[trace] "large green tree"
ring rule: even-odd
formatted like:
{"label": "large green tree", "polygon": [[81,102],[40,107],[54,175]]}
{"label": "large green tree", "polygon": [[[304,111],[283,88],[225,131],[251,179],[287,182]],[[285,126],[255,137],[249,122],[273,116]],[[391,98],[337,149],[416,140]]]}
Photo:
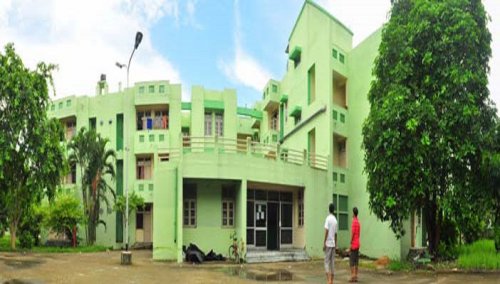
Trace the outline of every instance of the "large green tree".
{"label": "large green tree", "polygon": [[112,211],[112,205],[108,198],[108,194],[112,195],[114,203],[115,194],[114,190],[108,183],[109,179],[115,179],[114,159],[116,155],[114,150],[105,148],[110,140],[102,137],[93,130],[87,130],[82,127],[75,137],[68,143],[69,157],[69,162],[79,165],[81,174],[81,185],[84,215],[86,230],[86,236],[87,244],[92,245],[96,239],[96,229],[99,224],[107,225],[100,217],[101,201],[105,204],[108,211]]}
{"label": "large green tree", "polygon": [[494,125],[495,110],[489,98],[487,86],[488,62],[491,55],[491,36],[486,26],[488,17],[480,0],[394,0],[389,21],[383,28],[379,54],[375,62],[374,77],[369,93],[370,111],[363,127],[363,144],[365,151],[365,170],[368,175],[367,189],[370,195],[370,209],[382,220],[390,222],[390,228],[400,236],[404,234],[403,223],[414,212],[422,209],[428,233],[429,249],[435,255],[441,236],[441,225],[448,221],[454,221],[462,214],[474,214],[480,218],[486,208],[480,205],[487,194],[479,180],[485,135]]}
{"label": "large green tree", "polygon": [[17,229],[24,212],[30,208],[32,204],[39,201],[44,196],[52,197],[63,173],[65,161],[64,152],[60,145],[63,134],[60,123],[56,120],[47,118],[46,110],[50,102],[48,88],[48,82],[52,83],[51,72],[56,66],[39,63],[34,71],[25,66],[21,58],[16,54],[13,44],[6,44],[4,55],[0,52],[0,204],[1,202],[0,213],[8,222],[11,239],[11,247],[15,249]]}

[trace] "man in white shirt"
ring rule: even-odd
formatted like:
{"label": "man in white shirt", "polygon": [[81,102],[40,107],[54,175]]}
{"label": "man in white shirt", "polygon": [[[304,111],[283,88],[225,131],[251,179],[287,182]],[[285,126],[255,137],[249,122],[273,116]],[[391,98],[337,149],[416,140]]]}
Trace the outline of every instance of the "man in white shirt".
{"label": "man in white shirt", "polygon": [[329,206],[329,210],[330,214],[326,218],[324,227],[325,229],[325,233],[324,244],[323,249],[325,253],[325,270],[327,278],[328,284],[333,284],[334,274],[334,268],[335,248],[337,241],[337,237],[338,223],[336,218],[334,215],[335,207],[332,202]]}

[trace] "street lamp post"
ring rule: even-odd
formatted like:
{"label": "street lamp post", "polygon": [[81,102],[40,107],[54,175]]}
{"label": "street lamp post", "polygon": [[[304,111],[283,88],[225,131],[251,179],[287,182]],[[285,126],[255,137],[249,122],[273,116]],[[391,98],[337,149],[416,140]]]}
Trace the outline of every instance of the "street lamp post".
{"label": "street lamp post", "polygon": [[[124,145],[125,155],[124,159],[125,177],[125,193],[126,197],[125,232],[125,239],[126,243],[125,248],[128,252],[129,244],[129,204],[128,171],[127,165],[128,155],[127,137],[128,123],[125,122],[124,141],[125,141]],[[143,36],[142,32],[137,32],[136,34],[134,47],[130,57],[127,65],[118,63],[115,64],[120,68],[127,66],[127,90],[129,86],[129,72],[131,61],[135,51],[138,47],[142,40]]]}

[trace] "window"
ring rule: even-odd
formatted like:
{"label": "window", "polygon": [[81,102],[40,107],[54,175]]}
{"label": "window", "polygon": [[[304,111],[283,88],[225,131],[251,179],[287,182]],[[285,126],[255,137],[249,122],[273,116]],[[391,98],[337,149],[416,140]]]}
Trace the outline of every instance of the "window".
{"label": "window", "polygon": [[183,143],[183,147],[189,147],[191,146],[190,139],[190,129],[187,127],[183,127],[182,130]]}
{"label": "window", "polygon": [[69,107],[71,106],[71,100],[67,100],[66,102],[66,106]]}
{"label": "window", "polygon": [[345,114],[341,113],[340,116],[340,122],[345,123]]}
{"label": "window", "polygon": [[276,110],[271,113],[271,118],[269,122],[270,123],[269,128],[272,130],[278,131],[278,121],[279,123],[278,116],[278,111]]}
{"label": "window", "polygon": [[334,48],[332,50],[332,54],[333,58],[337,59],[338,55],[338,51]]}
{"label": "window", "polygon": [[234,223],[235,203],[235,188],[231,186],[226,186],[222,188],[222,226],[225,227],[234,227]]}
{"label": "window", "polygon": [[205,113],[205,124],[204,126],[205,130],[204,132],[205,136],[211,136],[212,134],[212,113]]}
{"label": "window", "polygon": [[333,197],[333,202],[335,206],[336,210],[335,214],[338,220],[339,228],[339,230],[348,230],[348,196],[344,195],[340,195],[334,194]]}
{"label": "window", "polygon": [[143,227],[144,214],[143,211],[139,211],[139,209],[136,213],[136,229],[143,229],[144,225]]}
{"label": "window", "polygon": [[148,92],[150,93],[154,93],[155,88],[153,87],[155,86],[151,85],[148,87]]}
{"label": "window", "polygon": [[338,112],[335,110],[333,110],[332,113],[333,119],[336,120],[338,119]]}
{"label": "window", "polygon": [[76,163],[72,163],[71,165],[70,163],[70,170],[68,174],[69,175],[66,175],[64,182],[66,184],[76,184]]}
{"label": "window", "polygon": [[278,90],[278,89],[277,85],[273,84],[272,85],[272,92],[276,93]]}
{"label": "window", "polygon": [[299,227],[303,227],[304,225],[304,191],[302,190],[298,192],[298,225]]}
{"label": "window", "polygon": [[223,136],[223,114],[219,113],[217,114],[215,114],[215,135],[221,137]]}
{"label": "window", "polygon": [[122,150],[123,148],[123,137],[124,133],[123,122],[123,114],[117,114],[116,117],[116,122],[117,120],[116,127],[116,150]]}
{"label": "window", "polygon": [[223,137],[224,133],[224,118],[223,113],[205,112],[204,130],[205,136],[211,136],[215,131],[215,136]]}
{"label": "window", "polygon": [[309,68],[308,75],[308,104],[311,104],[315,99],[315,92],[316,88],[315,79],[315,66],[314,63],[310,69]]}
{"label": "window", "polygon": [[63,102],[59,102],[59,107],[58,105],[59,109],[61,109],[63,108]]}
{"label": "window", "polygon": [[144,86],[140,86],[139,89],[139,94],[143,94],[145,90],[145,87]]}
{"label": "window", "polygon": [[195,227],[196,225],[196,200],[197,194],[195,185],[186,185],[185,183],[183,190],[183,225],[186,227]]}
{"label": "window", "polygon": [[137,130],[165,129],[168,129],[169,118],[168,115],[168,108],[164,108],[160,109],[146,109],[142,111],[138,111],[136,114],[137,122]]}
{"label": "window", "polygon": [[76,121],[69,121],[67,122],[66,123],[66,127],[65,136],[66,140],[70,140],[75,136],[76,132]]}
{"label": "window", "polygon": [[96,128],[96,117],[91,117],[93,118],[89,118],[89,128],[93,130],[97,129]]}
{"label": "window", "polygon": [[145,157],[141,158],[137,158],[136,165],[137,163],[137,179],[140,180],[147,180],[152,179],[152,161],[151,157]]}
{"label": "window", "polygon": [[342,63],[346,62],[345,61],[345,56],[341,53],[339,53],[339,61]]}
{"label": "window", "polygon": [[165,85],[160,85],[159,88],[159,93],[165,93]]}

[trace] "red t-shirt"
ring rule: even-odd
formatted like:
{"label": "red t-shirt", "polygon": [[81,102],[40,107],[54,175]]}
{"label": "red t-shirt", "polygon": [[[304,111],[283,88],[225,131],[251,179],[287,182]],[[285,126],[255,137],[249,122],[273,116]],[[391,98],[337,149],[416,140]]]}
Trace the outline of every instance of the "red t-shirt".
{"label": "red t-shirt", "polygon": [[360,247],[360,239],[359,241],[360,235],[360,224],[357,217],[354,217],[352,222],[351,235],[351,249],[354,250],[359,249]]}

